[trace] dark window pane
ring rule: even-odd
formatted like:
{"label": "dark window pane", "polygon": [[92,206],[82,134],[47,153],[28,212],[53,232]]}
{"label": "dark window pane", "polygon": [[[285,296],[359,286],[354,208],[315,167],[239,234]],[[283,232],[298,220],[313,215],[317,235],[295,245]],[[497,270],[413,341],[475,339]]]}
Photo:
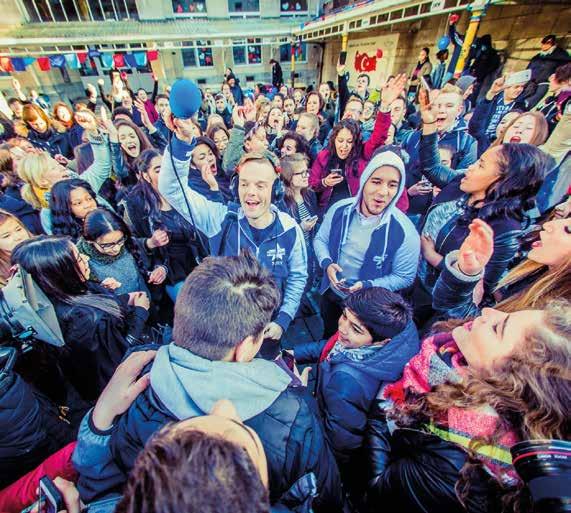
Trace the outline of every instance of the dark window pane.
{"label": "dark window pane", "polygon": [[62,6],[59,1],[60,0],[49,0],[50,5],[52,13],[53,13],[54,21],[61,22],[65,22],[66,20],[63,10]]}
{"label": "dark window pane", "polygon": [[259,7],[259,0],[228,0],[229,12],[237,13],[242,12],[259,12],[260,8]]}
{"label": "dark window pane", "polygon": [[235,65],[239,65],[246,64],[246,56],[245,47],[243,46],[234,46],[233,49],[233,55],[234,63]]}
{"label": "dark window pane", "polygon": [[[280,46],[280,62],[291,62],[291,44],[284,44]],[[303,62],[307,60],[307,47],[306,43],[302,43],[300,49],[298,45],[296,48],[296,62]]]}
{"label": "dark window pane", "polygon": [[250,41],[248,41],[247,51],[249,64],[260,64],[261,62],[261,46],[259,45],[254,44],[250,44]]}
{"label": "dark window pane", "polygon": [[206,5],[205,0],[172,0],[173,12],[177,14],[193,14],[206,13]]}
{"label": "dark window pane", "polygon": [[53,21],[51,14],[49,9],[47,0],[32,0],[34,1],[40,16],[41,21],[45,21],[49,22]]}
{"label": "dark window pane", "polygon": [[197,66],[196,59],[196,53],[194,48],[191,48],[187,49],[182,49],[182,53],[183,63],[184,67],[195,67]]}
{"label": "dark window pane", "polygon": [[[210,67],[214,65],[213,60],[213,56],[211,47],[198,47],[197,49],[198,59],[198,63],[200,67]],[[197,40],[197,44],[201,44],[201,42]]]}
{"label": "dark window pane", "polygon": [[100,21],[99,20],[104,20],[103,12],[100,7],[99,2],[98,0],[86,0],[86,3],[88,3],[94,20]]}

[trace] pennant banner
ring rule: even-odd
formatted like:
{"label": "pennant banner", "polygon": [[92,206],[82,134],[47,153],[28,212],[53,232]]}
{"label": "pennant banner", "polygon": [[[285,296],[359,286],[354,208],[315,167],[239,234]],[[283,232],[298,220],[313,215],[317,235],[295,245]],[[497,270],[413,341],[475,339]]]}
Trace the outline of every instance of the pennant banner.
{"label": "pennant banner", "polygon": [[105,53],[101,54],[101,60],[104,67],[111,68],[113,67],[113,55],[109,53]]}
{"label": "pennant banner", "polygon": [[80,69],[81,65],[77,55],[73,53],[69,53],[71,54],[65,54],[65,59],[67,66],[71,69]]}
{"label": "pennant banner", "polygon": [[86,52],[79,52],[76,54],[80,64],[84,64],[86,62],[88,55],[88,53]]}
{"label": "pennant banner", "polygon": [[14,71],[14,69],[10,57],[0,57],[0,71],[5,72],[10,72]]}
{"label": "pennant banner", "polygon": [[124,54],[120,53],[117,53],[113,55],[113,59],[114,65],[116,68],[125,67]]}
{"label": "pennant banner", "polygon": [[11,60],[14,71],[19,72],[25,71],[26,69],[26,64],[24,58],[16,57],[12,57]]}
{"label": "pennant banner", "polygon": [[61,68],[65,67],[66,61],[66,59],[64,55],[60,54],[55,54],[57,55],[51,55],[49,56],[49,60],[51,67],[54,67]]}
{"label": "pennant banner", "polygon": [[[135,57],[136,56],[130,53],[128,53],[124,55],[124,59],[125,65],[131,68],[136,68],[137,66],[137,62]],[[145,57],[146,59],[146,54]]]}
{"label": "pennant banner", "polygon": [[147,60],[147,53],[143,51],[139,51],[133,53],[136,63],[137,66],[146,66],[148,61]]}
{"label": "pennant banner", "polygon": [[38,57],[37,60],[38,65],[41,71],[49,71],[51,68],[50,59],[47,57]]}
{"label": "pennant banner", "polygon": [[148,51],[147,52],[147,56],[149,63],[158,59],[158,51],[156,50],[150,50]]}

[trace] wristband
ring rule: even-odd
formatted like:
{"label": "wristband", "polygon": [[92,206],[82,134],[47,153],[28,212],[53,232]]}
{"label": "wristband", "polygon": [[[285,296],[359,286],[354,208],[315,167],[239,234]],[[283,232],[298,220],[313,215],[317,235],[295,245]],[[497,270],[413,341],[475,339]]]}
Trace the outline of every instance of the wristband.
{"label": "wristband", "polygon": [[469,274],[463,271],[460,265],[459,261],[457,261],[456,264],[457,267],[460,272],[466,276],[471,277],[477,276],[482,272],[480,271],[475,274]]}

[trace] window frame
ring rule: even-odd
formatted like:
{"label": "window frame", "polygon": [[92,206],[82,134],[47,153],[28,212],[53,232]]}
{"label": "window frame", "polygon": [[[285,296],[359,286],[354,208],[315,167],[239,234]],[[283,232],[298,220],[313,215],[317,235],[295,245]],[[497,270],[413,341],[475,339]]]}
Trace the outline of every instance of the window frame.
{"label": "window frame", "polygon": [[258,0],[258,7],[257,11],[232,11],[230,8],[230,0],[227,0],[228,9],[229,17],[237,17],[260,16],[261,13],[260,8],[260,0]]}
{"label": "window frame", "polygon": [[204,10],[199,12],[198,11],[192,12],[188,12],[178,13],[175,9],[174,2],[177,0],[171,0],[172,8],[173,15],[177,18],[195,18],[193,17],[200,18],[198,17],[205,18],[208,16],[207,5],[206,0],[190,0],[194,3],[200,3],[204,4]]}
{"label": "window frame", "polygon": [[[279,45],[280,53],[280,64],[286,64],[291,63],[291,43],[282,43]],[[302,48],[302,54],[300,59],[295,60],[296,64],[307,64],[307,57],[308,47],[306,42],[301,42]],[[288,46],[288,60],[281,60],[281,50],[282,46]],[[304,54],[305,58],[303,59]],[[305,47],[305,53],[304,49]]]}
{"label": "window frame", "polygon": [[[246,38],[242,39],[232,40],[232,50],[233,64],[235,67],[258,66],[263,65],[262,46],[262,38]],[[248,46],[255,46],[259,47],[260,58],[260,62],[249,62],[248,51]],[[237,63],[235,59],[234,48],[238,47],[243,48],[245,54],[246,62],[242,63]]]}

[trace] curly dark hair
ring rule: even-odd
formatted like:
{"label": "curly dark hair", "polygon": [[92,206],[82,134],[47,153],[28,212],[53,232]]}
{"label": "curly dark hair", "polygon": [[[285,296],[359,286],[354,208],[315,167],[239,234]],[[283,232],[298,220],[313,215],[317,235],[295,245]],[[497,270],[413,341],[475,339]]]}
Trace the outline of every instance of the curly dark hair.
{"label": "curly dark hair", "polygon": [[[358,123],[352,119],[344,119],[335,125],[331,133],[328,147],[329,153],[329,157],[327,165],[328,170],[339,168],[345,168],[345,173],[352,172],[356,177],[358,174],[358,161],[361,156],[362,148],[361,131]],[[347,158],[343,162],[337,155],[335,144],[336,139],[339,133],[343,129],[349,130],[353,138],[353,146]]]}
{"label": "curly dark hair", "polygon": [[72,212],[70,200],[70,195],[73,190],[82,189],[86,190],[91,197],[96,201],[96,195],[89,183],[79,178],[73,178],[57,182],[52,188],[49,203],[49,208],[51,213],[52,227],[52,231],[54,235],[70,236],[73,240],[77,240],[81,234],[82,230],[82,220],[78,219]]}
{"label": "curly dark hair", "polygon": [[144,450],[139,455],[132,470],[122,498],[116,509],[116,513],[176,513],[189,512],[212,513],[268,513],[270,509],[268,493],[252,460],[244,449],[221,437],[193,429],[176,429],[174,423],[165,427],[149,440]]}

